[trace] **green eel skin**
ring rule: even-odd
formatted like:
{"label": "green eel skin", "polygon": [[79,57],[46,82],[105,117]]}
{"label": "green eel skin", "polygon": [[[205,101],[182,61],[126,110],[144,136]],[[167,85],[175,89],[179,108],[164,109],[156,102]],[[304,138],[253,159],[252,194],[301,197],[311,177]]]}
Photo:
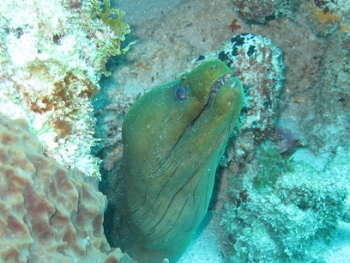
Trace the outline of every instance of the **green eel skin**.
{"label": "green eel skin", "polygon": [[[243,101],[243,91],[241,83],[232,76],[232,70],[219,60],[213,60],[204,63],[175,81],[156,87],[136,101],[126,116],[122,131],[124,150],[120,163],[106,180],[104,190],[109,202],[104,226],[108,240],[112,245],[120,247],[139,263],[157,263],[168,257],[170,263],[175,263],[186,249],[194,233],[207,211],[213,189],[216,170],[240,112]],[[186,93],[179,93],[180,99],[175,94],[179,89]]]}

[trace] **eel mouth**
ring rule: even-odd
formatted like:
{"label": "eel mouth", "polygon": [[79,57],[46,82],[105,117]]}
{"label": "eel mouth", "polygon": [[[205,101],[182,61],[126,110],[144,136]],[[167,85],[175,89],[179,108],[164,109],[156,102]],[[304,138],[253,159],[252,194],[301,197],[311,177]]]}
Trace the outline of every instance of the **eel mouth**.
{"label": "eel mouth", "polygon": [[[176,146],[181,140],[186,133],[193,127],[208,110],[210,107],[216,95],[219,90],[229,79],[233,77],[233,75],[229,73],[227,73],[221,77],[215,82],[211,88],[207,101],[202,109],[198,114],[187,127],[179,137],[176,143],[173,146],[173,150]],[[165,160],[169,157],[169,153],[166,158],[163,159]]]}
{"label": "eel mouth", "polygon": [[232,74],[228,73],[221,77],[214,83],[212,87],[207,101],[205,105],[199,114],[195,117],[191,123],[187,128],[186,131],[190,129],[207,111],[210,107],[217,93],[221,86],[227,82],[232,76]]}

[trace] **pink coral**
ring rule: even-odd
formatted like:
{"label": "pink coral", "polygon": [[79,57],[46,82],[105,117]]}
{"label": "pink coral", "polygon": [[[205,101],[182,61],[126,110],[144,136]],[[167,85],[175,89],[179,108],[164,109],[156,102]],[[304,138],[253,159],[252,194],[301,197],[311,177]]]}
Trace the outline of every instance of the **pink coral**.
{"label": "pink coral", "polygon": [[29,130],[25,122],[21,120],[10,120],[0,115],[0,261],[11,262],[110,262],[133,262],[130,258],[118,249],[112,251],[106,240],[102,226],[106,204],[106,198],[98,191],[96,178],[87,177],[76,170],[69,171],[52,159],[44,156],[40,142]]}

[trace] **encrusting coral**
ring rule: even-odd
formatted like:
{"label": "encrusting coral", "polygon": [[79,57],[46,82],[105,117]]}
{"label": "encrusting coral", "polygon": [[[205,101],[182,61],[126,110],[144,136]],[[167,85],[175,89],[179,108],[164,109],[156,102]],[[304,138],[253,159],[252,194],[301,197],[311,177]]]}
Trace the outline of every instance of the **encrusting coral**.
{"label": "encrusting coral", "polygon": [[76,169],[69,171],[52,159],[45,156],[39,141],[29,130],[24,120],[10,120],[0,114],[0,262],[106,262],[110,263],[115,262],[134,262],[129,256],[125,255],[118,249],[112,250],[106,240],[102,225],[106,203],[106,198],[98,191],[96,178],[85,176]]}
{"label": "encrusting coral", "polygon": [[130,45],[121,48],[121,42],[125,40],[125,35],[130,32],[129,25],[122,22],[123,11],[110,8],[109,1],[105,0],[103,4],[97,0],[62,0],[55,0],[48,2],[37,0],[28,0],[19,4],[18,1],[0,1],[0,112],[9,118],[22,118],[26,119],[43,144],[45,153],[67,167],[77,168],[88,175],[99,175],[98,165],[100,161],[90,155],[90,149],[94,142],[93,134],[95,119],[92,114],[91,96],[100,89],[98,82],[102,73],[108,75],[105,65],[110,56],[126,53]]}
{"label": "encrusting coral", "polygon": [[326,249],[329,242],[338,229],[338,221],[343,219],[346,214],[347,198],[349,194],[348,184],[346,176],[348,172],[345,168],[339,174],[339,164],[347,160],[350,152],[339,151],[338,157],[331,161],[325,171],[319,172],[304,162],[293,162],[293,166],[279,154],[277,150],[267,143],[264,143],[258,153],[257,162],[247,166],[247,170],[242,176],[242,182],[235,182],[236,188],[231,189],[231,203],[227,205],[221,221],[229,240],[227,248],[231,262],[273,262],[278,258],[279,262],[323,262],[323,253]]}

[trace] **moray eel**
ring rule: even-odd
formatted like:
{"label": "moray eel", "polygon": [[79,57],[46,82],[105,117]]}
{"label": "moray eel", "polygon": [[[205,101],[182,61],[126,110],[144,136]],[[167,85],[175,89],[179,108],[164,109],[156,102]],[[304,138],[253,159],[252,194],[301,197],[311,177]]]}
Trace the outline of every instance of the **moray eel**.
{"label": "moray eel", "polygon": [[103,191],[107,196],[109,204],[106,211],[104,228],[110,244],[120,247],[139,263],[152,263],[161,262],[166,257],[171,263],[175,263],[181,256],[190,242],[194,233],[207,211],[213,189],[216,170],[240,112],[243,101],[243,91],[241,83],[232,76],[232,70],[219,60],[213,60],[204,63],[175,81],[164,84],[153,89],[137,100],[126,115],[122,129],[124,149],[121,161],[106,179]]}

